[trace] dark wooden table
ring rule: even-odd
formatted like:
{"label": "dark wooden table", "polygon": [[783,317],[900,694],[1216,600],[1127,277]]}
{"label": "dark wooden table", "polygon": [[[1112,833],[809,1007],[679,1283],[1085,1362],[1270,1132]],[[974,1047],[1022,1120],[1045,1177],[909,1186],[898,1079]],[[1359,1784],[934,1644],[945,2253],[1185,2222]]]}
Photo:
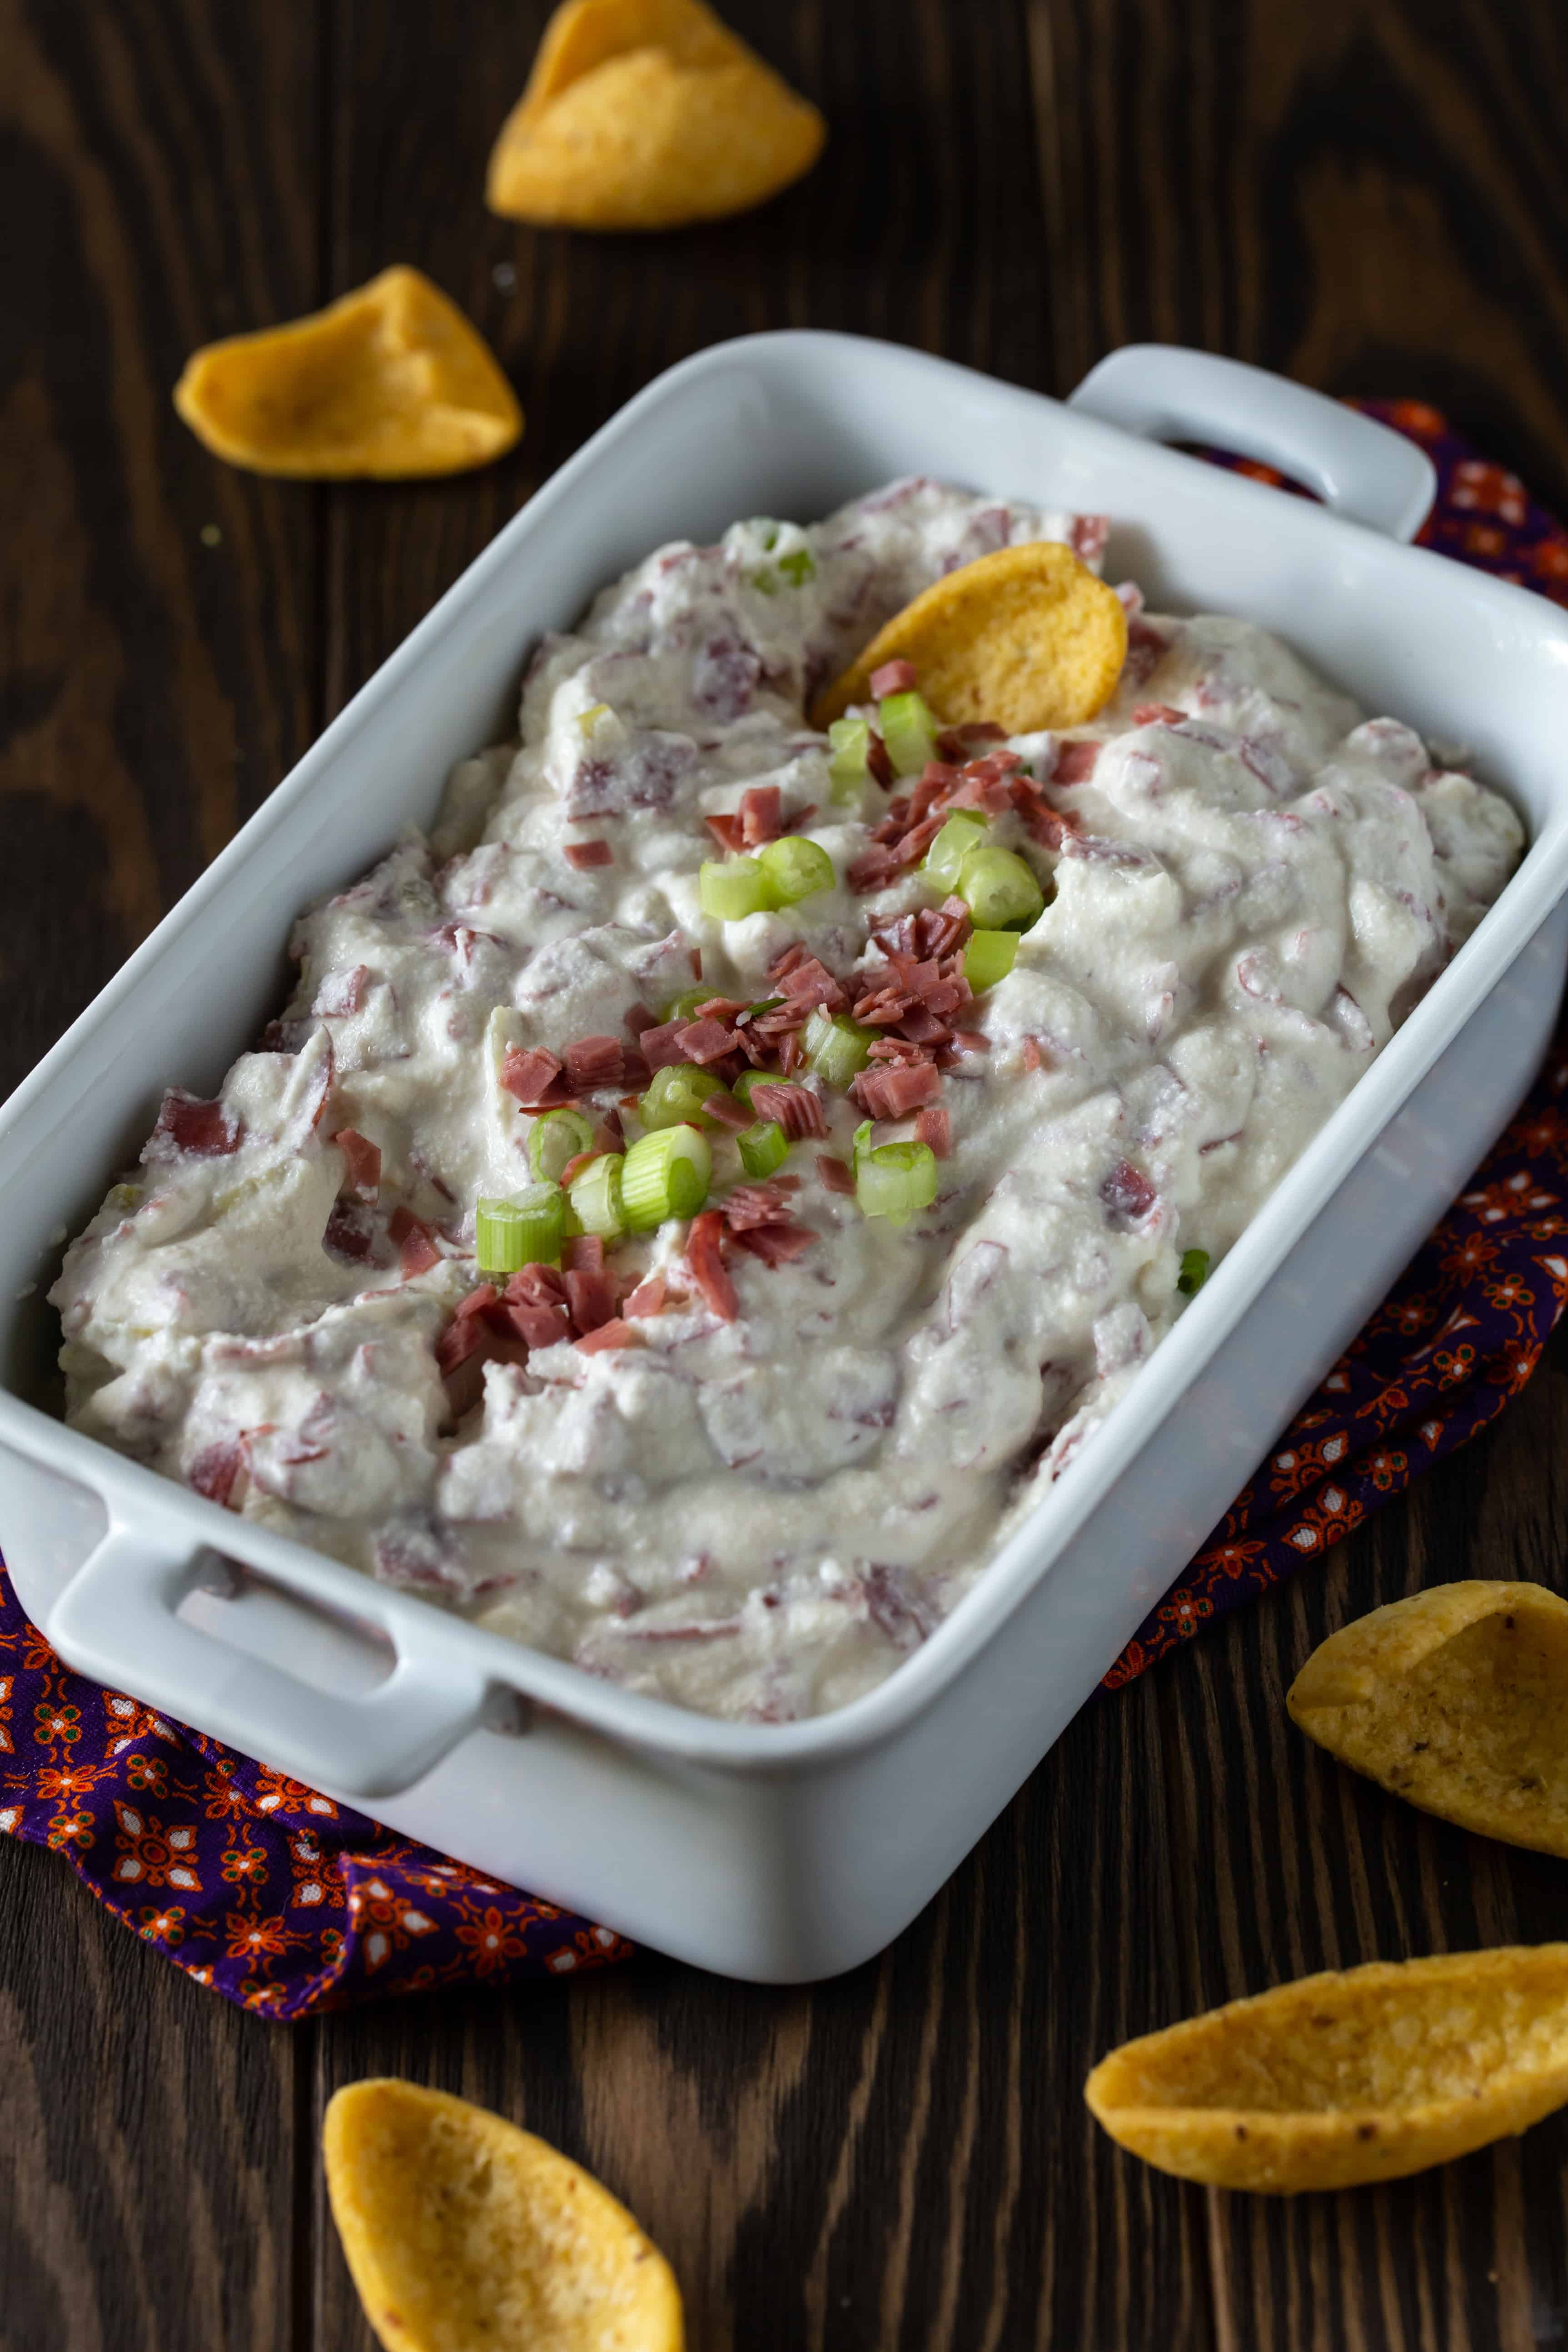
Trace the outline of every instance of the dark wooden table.
{"label": "dark wooden table", "polygon": [[[17,1079],[517,504],[658,368],[724,335],[787,323],[852,328],[933,348],[1026,384],[1065,393],[1108,346],[1152,336],[1232,352],[1339,392],[1425,395],[1558,502],[1568,503],[1568,15],[1557,0],[731,0],[729,16],[830,114],[832,144],[811,179],[750,219],[647,241],[532,234],[489,217],[479,198],[487,146],[528,70],[544,0],[453,0],[429,8],[329,0],[0,0],[5,344],[0,1078]],[[1568,1931],[1563,1867],[1448,1831],[1342,1772],[1289,1727],[1281,1694],[1309,1648],[1344,1618],[1426,1582],[1474,1573],[1563,1580],[1568,1343],[1497,1427],[1322,1565],[1079,1718],[936,1903],[878,1963],[808,1992],[739,1988],[647,1956],[621,1973],[534,1990],[413,2000],[289,2030],[237,2014],[105,1919],[55,1857],[0,1840],[0,2342],[11,2352],[341,2352],[368,2343],[323,2204],[316,2147],[323,2100],[362,2073],[404,2072],[493,2105],[580,2156],[627,2200],[674,2260],[698,2348],[1111,2352],[1561,2345],[1568,2324],[1568,2118],[1419,2179],[1355,2195],[1266,2203],[1184,2189],[1123,2158],[1090,2126],[1079,2095],[1088,2064],[1120,2038],[1306,1969]],[[168,389],[195,343],[308,310],[395,259],[421,264],[474,316],[513,375],[530,417],[522,446],[492,470],[448,484],[330,489],[268,483],[223,468],[175,421]]]}

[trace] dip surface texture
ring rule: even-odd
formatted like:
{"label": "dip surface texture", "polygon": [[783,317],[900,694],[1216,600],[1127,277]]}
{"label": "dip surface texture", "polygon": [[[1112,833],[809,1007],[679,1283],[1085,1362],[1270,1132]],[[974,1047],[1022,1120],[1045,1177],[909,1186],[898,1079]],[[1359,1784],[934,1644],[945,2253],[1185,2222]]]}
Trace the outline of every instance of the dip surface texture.
{"label": "dip surface texture", "polygon": [[[1131,617],[1128,663],[1114,700],[1086,729],[938,751],[994,842],[1029,861],[1048,901],[1005,979],[953,1008],[954,904],[920,873],[920,787],[869,779],[838,802],[803,706],[894,613],[947,569],[1010,542],[1060,538],[1093,562],[1105,525],[918,483],[893,484],[814,527],[744,522],[715,548],[665,547],[602,595],[579,630],[537,648],[523,689],[520,742],[459,767],[432,836],[402,841],[366,878],[300,918],[292,1001],[210,1104],[172,1092],[139,1166],[70,1248],[58,1286],[71,1423],[253,1518],[616,1682],[726,1717],[784,1721],[842,1705],[882,1679],[955,1605],[1012,1523],[1121,1395],[1180,1310],[1183,1253],[1219,1259],[1501,888],[1521,852],[1521,825],[1498,794],[1437,765],[1407,726],[1362,715],[1268,635],[1237,619]],[[711,1212],[617,1244],[508,1322],[476,1266],[475,1202],[529,1183],[530,1094],[577,1104],[604,1143],[635,1139],[646,1064],[711,1051],[726,1076],[755,1060],[805,1089],[780,1192],[749,1200],[731,1131],[713,1131]],[[940,1157],[936,1200],[902,1226],[863,1214],[843,1176],[881,1073],[910,1070]],[[793,907],[720,923],[700,911],[699,866],[783,829],[821,845],[837,880]],[[797,990],[874,1023],[906,982],[863,1102],[798,1067]],[[779,998],[770,1039],[734,1047],[741,1008]],[[696,983],[729,1011],[688,1013],[679,1052],[659,1033]],[[877,1143],[914,1133],[909,1116],[879,1119]]]}

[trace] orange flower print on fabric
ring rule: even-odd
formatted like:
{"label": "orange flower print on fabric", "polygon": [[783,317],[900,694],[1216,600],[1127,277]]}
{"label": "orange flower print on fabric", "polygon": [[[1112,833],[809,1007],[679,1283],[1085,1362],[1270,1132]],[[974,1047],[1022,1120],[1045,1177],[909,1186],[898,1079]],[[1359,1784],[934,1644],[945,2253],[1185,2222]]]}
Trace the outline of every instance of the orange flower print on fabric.
{"label": "orange flower print on fabric", "polygon": [[194,1823],[164,1826],[160,1819],[118,1799],[113,1808],[119,1832],[120,1853],[111,1871],[114,1882],[121,1885],[168,1886],[197,1894],[201,1891],[197,1853],[197,1832]]}
{"label": "orange flower print on fabric", "polygon": [[468,1915],[455,1928],[458,1940],[470,1955],[476,1974],[482,1978],[493,1975],[521,1956],[524,1947],[521,1935],[500,1908],[492,1905],[477,1916]]}

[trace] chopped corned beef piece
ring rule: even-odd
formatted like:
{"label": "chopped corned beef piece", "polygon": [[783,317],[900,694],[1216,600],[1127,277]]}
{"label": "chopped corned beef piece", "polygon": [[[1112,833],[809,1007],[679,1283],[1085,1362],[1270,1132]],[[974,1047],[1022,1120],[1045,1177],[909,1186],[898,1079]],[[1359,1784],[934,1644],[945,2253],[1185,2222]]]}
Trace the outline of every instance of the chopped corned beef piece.
{"label": "chopped corned beef piece", "polygon": [[914,689],[918,681],[918,673],[914,665],[907,659],[896,658],[883,664],[872,673],[868,682],[871,698],[877,699]]}
{"label": "chopped corned beef piece", "polygon": [[624,1050],[618,1038],[611,1035],[594,1035],[575,1041],[566,1048],[566,1073],[573,1091],[581,1093],[621,1084],[624,1071]]}
{"label": "chopped corned beef piece", "polygon": [[351,1128],[337,1130],[331,1139],[342,1150],[344,1160],[343,1190],[363,1201],[374,1203],[378,1193],[382,1156],[379,1148]]}
{"label": "chopped corned beef piece", "polygon": [[181,1152],[198,1157],[225,1157],[237,1150],[242,1139],[242,1123],[226,1113],[221,1101],[198,1098],[177,1087],[165,1092],[153,1132],[142,1158],[166,1157]]}
{"label": "chopped corned beef piece", "polygon": [[798,1084],[763,1082],[751,1087],[751,1105],[758,1120],[777,1120],[791,1142],[807,1136],[826,1137],[827,1122],[822,1103],[807,1087]]}
{"label": "chopped corned beef piece", "polygon": [[608,865],[614,862],[614,851],[609,842],[602,837],[589,840],[566,844],[565,854],[568,861],[575,869],[585,870]]}
{"label": "chopped corned beef piece", "polygon": [[950,1156],[952,1145],[951,1114],[944,1107],[928,1106],[920,1109],[915,1119],[915,1139],[927,1145],[939,1160]]}
{"label": "chopped corned beef piece", "polygon": [[735,1321],[739,1312],[739,1301],[732,1283],[723,1265],[721,1252],[722,1219],[718,1211],[704,1211],[693,1220],[688,1237],[686,1255],[692,1277],[710,1309],[724,1321]]}

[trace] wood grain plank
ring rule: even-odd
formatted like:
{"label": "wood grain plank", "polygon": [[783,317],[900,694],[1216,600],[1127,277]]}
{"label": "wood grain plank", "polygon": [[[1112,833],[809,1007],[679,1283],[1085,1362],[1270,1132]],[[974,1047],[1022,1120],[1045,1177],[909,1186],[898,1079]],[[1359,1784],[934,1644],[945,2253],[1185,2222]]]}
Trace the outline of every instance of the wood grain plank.
{"label": "wood grain plank", "polygon": [[313,635],[316,520],[310,504],[215,463],[174,417],[168,393],[189,350],[213,334],[300,310],[314,301],[313,29],[309,11],[235,10],[136,0],[111,11],[4,0],[0,20],[6,218],[28,227],[10,240],[0,439],[0,519],[16,581],[0,734],[0,777],[14,851],[0,880],[0,964],[11,1014],[0,1051],[0,1086],[11,1087],[204,866],[308,741],[317,699]]}
{"label": "wood grain plank", "polygon": [[296,2343],[294,2201],[295,2069],[302,2053],[287,2030],[245,2016],[182,1977],[100,1909],[56,1855],[5,1839],[0,1844],[0,2345],[7,2352],[208,2352],[215,2344],[279,2352]]}
{"label": "wood grain plank", "polygon": [[[0,0],[0,199],[10,231],[0,357],[0,521],[8,573],[0,649],[0,788],[8,853],[0,867],[0,972],[8,1014],[0,1045],[0,1090],[20,1078],[306,745],[320,699],[314,640],[318,519],[311,507],[214,463],[174,416],[168,392],[189,349],[216,334],[311,307],[317,293],[314,11],[187,0],[131,0],[110,11],[47,0]],[[289,2346],[298,2336],[293,2163],[300,2040],[243,2018],[184,1979],[95,1906],[59,1859],[0,1839],[0,2344],[18,2351]]]}

